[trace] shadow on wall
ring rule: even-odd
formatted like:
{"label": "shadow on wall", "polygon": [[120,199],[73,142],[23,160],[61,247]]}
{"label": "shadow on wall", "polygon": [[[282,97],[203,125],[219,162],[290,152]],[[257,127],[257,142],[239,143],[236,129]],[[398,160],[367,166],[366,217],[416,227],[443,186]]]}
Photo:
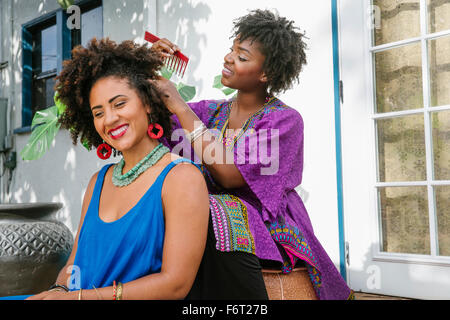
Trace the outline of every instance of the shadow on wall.
{"label": "shadow on wall", "polygon": [[[79,143],[77,147],[72,146],[69,134],[66,130],[60,130],[52,146],[40,160],[22,162],[19,155],[17,166],[12,175],[11,183],[7,190],[10,203],[61,202],[64,207],[57,213],[57,219],[67,225],[75,235],[79,222],[83,197],[90,178],[96,172],[107,163],[98,159],[95,154],[95,150],[88,152]],[[206,44],[206,36],[196,32],[196,23],[201,20],[207,21],[211,13],[211,9],[206,4],[192,4],[191,1],[181,0],[179,1],[163,1],[159,2],[161,24],[168,28],[164,34],[185,49],[191,59],[189,67],[190,71],[184,82],[196,86],[200,91],[204,80],[193,82],[193,72],[200,63],[201,51],[200,43]],[[116,40],[133,39],[138,40],[139,36],[135,31],[144,27],[143,3],[117,7],[112,2],[104,13],[111,15],[106,21],[125,19],[130,19],[131,29],[130,33],[126,30],[115,34]],[[35,4],[38,14],[42,15],[59,8],[56,0],[43,0]],[[14,70],[17,74],[16,79],[16,93],[20,85],[21,77],[21,52],[13,53],[16,60],[13,65]],[[13,127],[18,127],[20,119],[20,99],[14,99],[14,108],[11,113]],[[15,136],[15,150],[18,155],[29,139],[29,134]],[[14,10],[19,10],[20,1],[14,0]],[[20,41],[20,33],[15,32],[13,41]],[[21,21],[17,20],[15,24],[31,19],[34,17],[21,17]],[[105,35],[109,32],[110,26],[105,26]],[[120,158],[112,158],[109,162],[117,162]],[[21,45],[15,45],[16,49],[21,50]],[[117,3],[126,4],[116,0]]]}
{"label": "shadow on wall", "polygon": [[[73,146],[69,134],[67,130],[61,130],[58,134],[52,146],[44,156],[40,160],[26,161],[19,161],[16,169],[14,170],[11,188],[11,203],[59,202],[63,204],[63,208],[56,215],[57,220],[65,224],[72,232],[75,235],[80,219],[83,198],[90,178],[96,172],[107,163],[98,159],[93,149],[90,153],[80,145]],[[16,139],[18,151],[27,143],[28,136],[23,136]],[[109,162],[117,162],[119,158],[111,158]]]}
{"label": "shadow on wall", "polygon": [[[158,30],[162,35],[178,45],[181,49],[190,59],[187,71],[183,82],[189,85],[196,87],[198,93],[204,89],[204,80],[201,76],[194,77],[195,71],[199,66],[202,60],[202,56],[201,45],[207,46],[207,38],[206,33],[199,32],[196,27],[196,23],[203,21],[208,21],[211,14],[211,8],[204,3],[199,2],[195,4],[190,0],[163,0],[158,2]],[[212,79],[206,79],[208,84],[212,83]]]}

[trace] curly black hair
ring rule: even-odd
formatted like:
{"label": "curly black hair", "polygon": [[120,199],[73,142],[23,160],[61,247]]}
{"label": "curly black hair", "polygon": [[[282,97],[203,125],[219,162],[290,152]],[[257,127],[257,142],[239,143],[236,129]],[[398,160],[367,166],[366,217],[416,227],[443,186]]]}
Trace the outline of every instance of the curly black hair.
{"label": "curly black hair", "polygon": [[59,96],[59,100],[67,106],[65,111],[60,118],[59,122],[63,128],[70,130],[73,143],[76,146],[79,136],[88,149],[97,148],[103,141],[95,128],[89,100],[90,93],[94,84],[100,79],[112,76],[121,79],[126,79],[130,88],[135,90],[144,105],[150,106],[152,111],[151,118],[163,127],[165,137],[170,137],[172,128],[171,114],[162,100],[158,89],[147,80],[156,79],[158,70],[162,67],[163,63],[160,55],[144,45],[140,46],[132,41],[125,41],[119,44],[107,38],[99,40],[93,38],[86,47],[78,46],[72,50],[72,60],[64,61],[62,72],[57,77],[55,87]]}
{"label": "curly black hair", "polygon": [[299,82],[299,76],[304,66],[307,62],[305,50],[307,46],[303,39],[306,38],[304,33],[297,32],[298,28],[294,26],[294,22],[286,19],[271,11],[257,9],[250,12],[246,15],[234,20],[233,33],[231,38],[235,37],[241,42],[248,40],[259,42],[261,52],[266,58],[263,66],[263,70],[268,78],[268,88],[269,94],[274,95],[284,92],[292,87],[295,82]]}

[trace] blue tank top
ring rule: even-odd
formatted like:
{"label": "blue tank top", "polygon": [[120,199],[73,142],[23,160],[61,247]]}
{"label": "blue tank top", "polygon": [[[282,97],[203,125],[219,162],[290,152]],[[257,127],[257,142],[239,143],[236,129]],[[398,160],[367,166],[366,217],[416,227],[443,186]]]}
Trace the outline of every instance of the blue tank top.
{"label": "blue tank top", "polygon": [[163,247],[165,232],[165,227],[161,196],[162,185],[168,172],[180,162],[193,162],[187,159],[181,158],[168,164],[134,207],[118,220],[108,223],[99,218],[99,202],[105,175],[108,169],[112,164],[105,165],[99,172],[89,206],[79,235],[78,246],[70,281],[71,290],[98,288],[105,287],[113,285],[113,281],[125,283],[132,281],[149,274],[160,272],[162,263]]}

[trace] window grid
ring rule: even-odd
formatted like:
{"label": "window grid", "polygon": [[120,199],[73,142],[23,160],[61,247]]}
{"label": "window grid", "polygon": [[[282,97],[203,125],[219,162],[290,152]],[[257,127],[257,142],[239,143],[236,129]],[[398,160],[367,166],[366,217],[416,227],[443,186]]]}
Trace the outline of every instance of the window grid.
{"label": "window grid", "polygon": [[[436,203],[434,191],[434,187],[439,186],[446,186],[450,185],[450,181],[435,180],[434,173],[433,141],[431,119],[431,112],[450,110],[450,105],[431,107],[430,103],[431,101],[429,57],[428,45],[430,40],[436,39],[450,35],[450,30],[446,30],[430,34],[428,34],[428,10],[426,0],[420,0],[420,26],[421,34],[420,36],[390,43],[374,46],[374,32],[370,30],[370,43],[369,47],[371,68],[372,72],[373,94],[373,101],[371,118],[373,122],[375,133],[377,132],[377,120],[384,119],[389,119],[411,115],[424,114],[424,123],[427,181],[391,182],[379,182],[379,156],[378,147],[379,143],[377,134],[375,134],[376,175],[375,190],[377,194],[380,188],[389,187],[405,187],[412,186],[416,187],[427,186],[430,242],[430,254],[431,258],[439,260],[448,258],[439,255]],[[423,108],[401,111],[381,113],[377,113],[375,55],[376,53],[418,42],[421,42],[422,58],[422,74]],[[376,207],[378,235],[378,241],[381,242],[383,235],[381,225],[381,205],[378,194],[377,196]],[[390,253],[383,250],[380,244],[378,254],[385,254],[395,256],[421,256],[423,255]],[[373,2],[369,0],[368,3],[370,6]]]}
{"label": "window grid", "polygon": [[[22,60],[23,71],[22,78],[22,127],[14,130],[15,134],[28,133],[31,131],[31,125],[34,114],[32,106],[32,76],[33,78],[32,69],[33,57],[32,52],[33,34],[36,30],[40,30],[49,25],[55,24],[57,29],[57,69],[49,73],[43,73],[34,77],[34,79],[52,77],[56,75],[61,71],[63,60],[70,59],[71,55],[71,33],[66,24],[67,14],[62,8],[48,13],[22,25],[22,51],[23,49]],[[103,8],[102,0],[80,0],[75,3],[81,7],[81,13],[100,7]],[[103,19],[103,12],[100,17]],[[101,33],[104,33],[102,28]]]}

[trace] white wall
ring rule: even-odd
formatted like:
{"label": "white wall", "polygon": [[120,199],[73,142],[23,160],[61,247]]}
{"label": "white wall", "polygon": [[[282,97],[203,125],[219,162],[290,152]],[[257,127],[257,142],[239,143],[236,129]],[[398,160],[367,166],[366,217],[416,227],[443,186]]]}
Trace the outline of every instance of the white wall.
{"label": "white wall", "polygon": [[[324,1],[261,0],[229,1],[161,0],[124,1],[120,0],[104,0],[104,35],[118,41],[129,39],[142,43],[145,29],[175,41],[191,59],[184,82],[197,87],[198,92],[195,100],[224,97],[220,91],[212,88],[212,80],[222,71],[223,59],[233,41],[229,37],[231,33],[233,19],[246,14],[248,9],[265,8],[276,8],[280,14],[294,20],[301,30],[306,31],[308,46],[308,63],[302,75],[300,85],[279,98],[302,113],[305,124],[305,148],[303,184],[299,189],[309,213],[317,236],[335,264],[339,263],[338,221],[335,154],[331,14],[330,2]],[[10,202],[31,202],[62,201],[65,206],[59,216],[75,234],[81,210],[81,201],[89,178],[105,163],[99,160],[93,150],[90,154],[82,146],[72,147],[68,132],[62,131],[57,136],[54,148],[40,160],[26,163],[19,160],[18,166],[14,173],[10,196]],[[46,11],[56,9],[56,1],[21,1],[15,10],[14,27],[16,31],[14,39],[15,57],[14,69],[17,75],[12,120],[14,129],[21,126],[21,77],[20,26]],[[19,153],[28,139],[29,134],[16,136],[16,149]],[[156,16],[157,23],[151,19]]]}

